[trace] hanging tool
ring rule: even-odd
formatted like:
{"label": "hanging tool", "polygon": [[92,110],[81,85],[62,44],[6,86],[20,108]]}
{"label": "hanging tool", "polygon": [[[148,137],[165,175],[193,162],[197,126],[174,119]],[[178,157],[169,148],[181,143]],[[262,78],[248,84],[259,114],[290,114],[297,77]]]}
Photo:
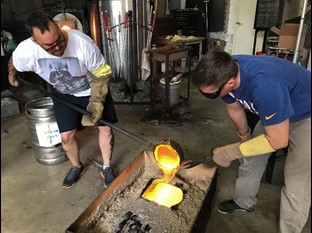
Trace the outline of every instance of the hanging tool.
{"label": "hanging tool", "polygon": [[150,66],[149,56],[151,56],[146,52],[151,49],[151,43],[152,39],[153,31],[155,25],[157,14],[157,10],[158,0],[156,0],[154,5],[154,9],[153,11],[153,6],[151,6],[150,11],[151,17],[148,23],[149,23],[148,33],[147,38],[146,47],[142,49],[141,60],[141,79],[144,81],[149,77],[151,69]]}
{"label": "hanging tool", "polygon": [[129,19],[128,12],[125,12],[125,23],[124,27],[127,28],[128,28],[129,24]]}
{"label": "hanging tool", "polygon": [[[119,45],[117,41],[116,29],[116,25],[114,26],[112,26],[112,22],[110,14],[108,12],[107,17],[107,25],[108,35],[110,39],[108,43],[112,54],[112,60],[113,58],[115,69],[116,67],[114,78],[118,80],[120,77],[120,71],[121,67],[120,65],[121,61],[119,47],[120,43]],[[118,71],[116,66],[119,66]],[[113,22],[115,25],[114,19],[113,17]],[[114,41],[115,43],[113,43]],[[113,45],[115,44],[115,46]],[[115,52],[116,50],[116,54]],[[118,65],[117,64],[118,62]]]}
{"label": "hanging tool", "polygon": [[113,76],[113,78],[115,78],[117,73],[117,69],[115,61],[113,47],[112,48],[112,43],[113,39],[111,38],[110,31],[111,30],[110,17],[107,11],[105,10],[103,13],[102,5],[101,5],[99,10],[103,24],[103,26],[105,38],[107,41],[108,48],[108,52],[109,64],[111,68]]}
{"label": "hanging tool", "polygon": [[129,77],[130,72],[131,74],[130,68],[131,68],[129,64],[129,51],[130,47],[129,42],[129,13],[127,12],[125,12],[125,16],[124,20],[125,20],[124,24],[123,39],[122,44],[123,42],[124,68],[123,73],[124,81],[124,85],[120,91],[122,91],[124,94],[124,99],[128,98],[127,97],[126,88],[128,83]]}
{"label": "hanging tool", "polygon": [[106,11],[105,10],[104,15],[106,20],[106,24],[107,28],[106,27],[107,32],[107,36],[109,51],[110,53],[111,63],[114,68],[113,69],[113,78],[116,78],[117,71],[117,67],[115,57],[113,44],[111,43],[115,40],[112,38],[111,27],[111,21],[110,14]]}
{"label": "hanging tool", "polygon": [[120,55],[118,55],[119,59],[118,77],[120,80],[121,76],[119,75],[121,75],[122,61],[121,55],[121,51],[119,50],[122,50],[118,48],[121,47],[120,41],[121,41],[121,15],[119,11],[118,18],[118,43],[116,40],[116,44],[118,51],[116,52]]}
{"label": "hanging tool", "polygon": [[[128,137],[150,148],[154,151],[156,147],[157,146],[161,144],[167,144],[171,145],[172,148],[176,150],[181,158],[181,162],[182,161],[184,156],[183,151],[183,150],[179,144],[174,141],[170,139],[166,139],[156,144],[154,144],[131,133],[113,124],[102,119],[98,120],[102,125],[106,125]],[[59,102],[76,111],[84,115],[91,117],[92,113],[78,106],[68,102],[52,94],[46,90],[25,80],[19,77],[19,81],[24,84],[28,86],[36,88],[38,90],[45,95],[50,97]]]}
{"label": "hanging tool", "polygon": [[133,11],[129,10],[127,16],[128,16],[128,20],[127,39],[127,48],[128,48],[127,52],[127,56],[129,71],[127,78],[126,76],[125,94],[130,92],[132,89],[133,76],[134,72],[133,71],[134,67],[133,63],[132,54],[136,51],[133,51],[133,37],[132,39],[133,31],[133,23],[132,12]]}

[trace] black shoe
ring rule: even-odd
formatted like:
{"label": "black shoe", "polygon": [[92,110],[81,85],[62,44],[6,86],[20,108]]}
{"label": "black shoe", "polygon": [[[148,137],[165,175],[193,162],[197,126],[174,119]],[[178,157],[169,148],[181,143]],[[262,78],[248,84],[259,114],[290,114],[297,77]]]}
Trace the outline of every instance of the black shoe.
{"label": "black shoe", "polygon": [[254,206],[249,207],[251,208],[246,209],[242,208],[236,204],[233,200],[227,200],[229,201],[224,201],[220,203],[217,207],[217,211],[222,214],[230,214],[236,212],[234,211],[239,211],[250,212],[254,211]]}
{"label": "black shoe", "polygon": [[84,173],[85,171],[85,169],[81,162],[81,167],[72,167],[67,174],[63,182],[63,187],[64,189],[68,189],[72,187]]}
{"label": "black shoe", "polygon": [[104,186],[105,188],[108,187],[115,178],[115,174],[114,176],[113,171],[110,167],[106,167],[104,170],[102,167],[101,171],[101,175],[104,180]]}

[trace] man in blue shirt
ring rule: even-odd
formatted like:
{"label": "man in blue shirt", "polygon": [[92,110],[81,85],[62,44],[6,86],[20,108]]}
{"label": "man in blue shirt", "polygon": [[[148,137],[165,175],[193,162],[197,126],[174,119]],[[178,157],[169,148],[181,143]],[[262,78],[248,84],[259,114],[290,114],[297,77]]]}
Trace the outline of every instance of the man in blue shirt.
{"label": "man in blue shirt", "polygon": [[[236,55],[232,56],[225,52],[213,52],[205,55],[201,60],[192,74],[191,80],[193,84],[207,98],[214,99],[221,96],[226,105],[227,111],[236,128],[238,135],[242,141],[214,149],[212,153],[214,162],[223,167],[229,167],[232,160],[241,159],[233,199],[221,202],[217,208],[220,213],[227,214],[239,211],[252,212],[257,201],[256,196],[260,186],[260,182],[270,155],[276,150],[288,147],[284,171],[284,184],[281,193],[279,232],[285,233],[301,232],[308,218],[311,202],[311,72],[289,61],[275,57],[267,56]],[[260,119],[251,136],[245,111],[246,109],[258,115]]]}

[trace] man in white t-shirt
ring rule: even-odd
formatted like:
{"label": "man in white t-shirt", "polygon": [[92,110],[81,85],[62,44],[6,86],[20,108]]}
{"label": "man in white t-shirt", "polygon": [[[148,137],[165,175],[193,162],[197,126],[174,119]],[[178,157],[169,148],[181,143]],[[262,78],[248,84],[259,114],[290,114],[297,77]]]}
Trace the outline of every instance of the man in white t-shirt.
{"label": "man in white t-shirt", "polygon": [[79,153],[79,146],[75,136],[77,130],[82,126],[97,126],[99,130],[99,146],[102,154],[103,162],[103,166],[101,170],[101,174],[104,179],[104,186],[107,187],[115,178],[113,171],[110,166],[110,162],[113,149],[113,133],[111,128],[107,126],[99,125],[98,122],[101,118],[111,123],[115,123],[118,121],[113,100],[110,94],[108,86],[109,78],[111,74],[111,67],[105,63],[105,60],[99,49],[90,37],[80,31],[71,29],[66,31],[59,29],[51,16],[43,12],[34,12],[26,19],[25,26],[31,37],[21,42],[13,53],[8,65],[9,73],[9,83],[14,86],[19,86],[18,72],[34,72],[51,85],[53,95],[70,103],[76,105],[85,109],[91,113],[91,117],[82,114],[55,100],[53,106],[55,116],[61,135],[62,141],[62,145],[73,167],[68,172],[63,182],[63,187],[67,189],[72,187],[84,173],[85,169],[80,160]]}

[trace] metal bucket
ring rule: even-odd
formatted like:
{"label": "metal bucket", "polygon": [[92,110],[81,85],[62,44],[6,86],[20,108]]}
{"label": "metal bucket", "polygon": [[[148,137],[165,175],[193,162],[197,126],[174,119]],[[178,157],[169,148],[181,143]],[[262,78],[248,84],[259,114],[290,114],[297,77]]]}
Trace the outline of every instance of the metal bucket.
{"label": "metal bucket", "polygon": [[[174,82],[170,82],[169,85],[169,100],[168,107],[171,107],[178,104],[180,100],[179,97],[179,89],[181,81],[181,80]],[[166,101],[165,96],[165,81],[163,77],[160,81],[160,86],[162,97],[162,101],[164,105]]]}
{"label": "metal bucket", "polygon": [[61,142],[61,138],[57,123],[54,116],[53,107],[53,103],[52,98],[48,97],[44,97],[30,101],[25,106],[28,121],[28,125],[32,138],[33,147],[35,154],[36,159],[39,163],[47,165],[51,165],[58,164],[69,159],[62,147]]}

